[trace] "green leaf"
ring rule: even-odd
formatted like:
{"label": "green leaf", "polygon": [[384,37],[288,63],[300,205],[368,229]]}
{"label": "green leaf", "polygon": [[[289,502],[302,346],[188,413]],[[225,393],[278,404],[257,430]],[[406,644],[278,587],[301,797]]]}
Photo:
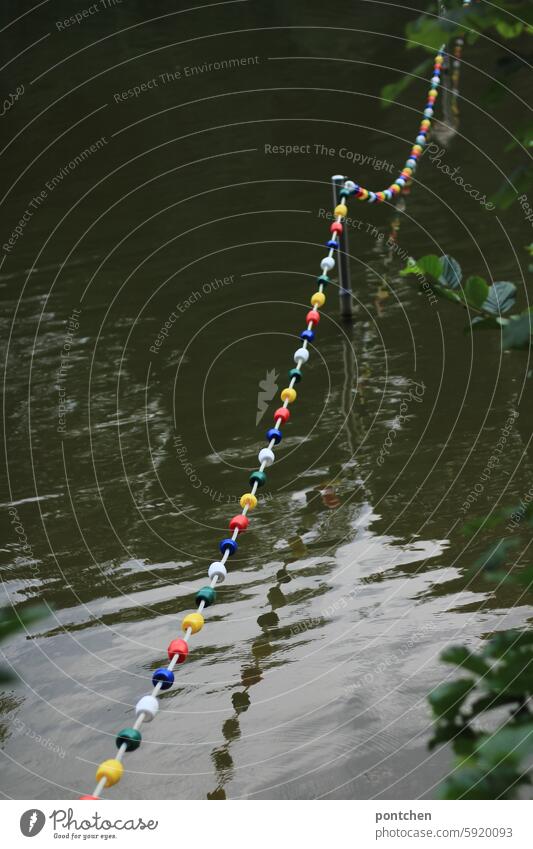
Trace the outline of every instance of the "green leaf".
{"label": "green leaf", "polygon": [[496,23],[496,29],[504,38],[509,39],[515,38],[521,34],[524,28],[524,24],[520,21],[512,23],[502,20],[498,20]]}
{"label": "green leaf", "polygon": [[526,651],[510,650],[503,658],[503,662],[492,668],[490,673],[483,682],[483,686],[498,693],[504,693],[520,698],[533,691],[533,656],[530,649]]}
{"label": "green leaf", "polygon": [[0,640],[4,640],[13,634],[24,630],[30,625],[48,616],[50,611],[49,607],[43,604],[38,604],[23,608],[16,612],[14,608],[6,607],[0,609]]}
{"label": "green leaf", "polygon": [[434,51],[440,48],[443,44],[447,42],[452,32],[457,30],[457,26],[435,17],[431,17],[423,15],[406,25],[406,34],[408,41],[407,48],[425,47]]}
{"label": "green leaf", "polygon": [[513,307],[516,300],[516,286],[510,282],[500,281],[493,284],[489,289],[488,295],[481,307],[483,311],[493,315],[499,315],[507,312]]}
{"label": "green leaf", "polygon": [[469,326],[466,330],[472,329],[475,330],[490,330],[499,329],[508,323],[509,319],[503,318],[499,316],[479,316],[479,315],[472,318]]}
{"label": "green leaf", "polygon": [[410,262],[400,273],[402,277],[411,274],[433,277],[436,280],[438,280],[442,271],[440,258],[435,255],[427,255],[415,262]]}
{"label": "green leaf", "polygon": [[469,521],[462,524],[461,531],[465,536],[473,536],[473,534],[482,528],[486,531],[497,526],[507,519],[510,514],[510,510],[503,510],[499,511],[493,511],[490,516],[473,517]]}
{"label": "green leaf", "polygon": [[533,752],[533,723],[525,723],[510,727],[503,727],[491,735],[486,737],[479,742],[476,748],[477,753],[481,755],[483,759],[491,765],[499,768],[502,764],[507,763],[515,765],[519,763],[521,759]]}
{"label": "green leaf", "polygon": [[460,288],[462,277],[462,270],[460,264],[452,257],[447,255],[443,255],[440,260],[441,269],[438,281],[443,285],[448,287],[453,290],[458,290]]}
{"label": "green leaf", "polygon": [[417,78],[424,76],[426,72],[430,67],[432,63],[431,57],[422,62],[408,74],[404,74],[399,81],[386,85],[382,88],[380,96],[382,101],[381,105],[385,108],[391,106],[401,93],[407,89]]}
{"label": "green leaf", "polygon": [[496,770],[491,766],[482,763],[478,764],[476,758],[470,758],[461,763],[455,772],[446,779],[439,792],[439,797],[445,799],[478,800],[511,799],[516,797],[519,786],[525,783],[529,783],[529,778],[514,768],[503,765]]}
{"label": "green leaf", "polygon": [[516,696],[505,694],[491,693],[477,699],[472,703],[468,717],[469,721],[473,718],[489,710],[497,709],[506,705],[517,705],[518,700]]}
{"label": "green leaf", "polygon": [[504,349],[529,349],[531,342],[531,336],[533,328],[532,323],[532,315],[527,310],[518,316],[512,316],[508,324],[504,327],[503,331],[502,344]]}
{"label": "green leaf", "polygon": [[527,149],[533,147],[533,124],[527,124],[515,131],[514,136],[515,134],[516,139],[514,139],[506,146],[505,151],[507,152],[517,147],[522,147]]}
{"label": "green leaf", "polygon": [[458,725],[456,722],[445,719],[436,721],[435,726],[434,733],[428,743],[428,748],[431,750],[440,744],[449,742],[453,745],[454,751],[460,751],[465,754],[469,754],[473,751],[477,739],[475,734],[465,723]]}
{"label": "green leaf", "polygon": [[441,656],[442,662],[453,664],[464,668],[481,676],[485,676],[490,669],[490,667],[482,656],[472,653],[465,645],[458,645],[449,647],[442,652]]}
{"label": "green leaf", "polygon": [[533,631],[519,631],[511,629],[504,631],[496,632],[484,648],[484,653],[487,657],[494,658],[502,657],[511,651],[518,649],[525,650],[530,649],[533,645]]}
{"label": "green leaf", "polygon": [[469,276],[465,285],[465,294],[468,304],[477,309],[481,308],[484,303],[488,300],[489,294],[489,287],[487,283],[482,277],[476,276]]}
{"label": "green leaf", "polygon": [[454,681],[444,683],[438,686],[429,694],[428,699],[434,713],[438,717],[446,717],[450,718],[456,716],[465,700],[475,685],[473,679],[458,679]]}
{"label": "green leaf", "polygon": [[501,185],[495,194],[490,198],[490,202],[500,209],[504,210],[510,207],[516,200],[519,195],[528,193],[533,184],[533,170],[530,166],[524,165],[519,165]]}
{"label": "green leaf", "polygon": [[0,668],[0,685],[3,687],[12,683],[17,680],[15,675],[9,671],[4,668]]}
{"label": "green leaf", "polygon": [[518,540],[514,539],[513,540],[502,538],[490,548],[479,558],[475,562],[474,569],[482,569],[486,571],[491,571],[500,568],[505,562],[511,550],[517,547]]}
{"label": "green leaf", "polygon": [[462,298],[459,293],[446,288],[440,286],[436,286],[435,289],[436,293],[442,297],[457,303],[464,303]]}

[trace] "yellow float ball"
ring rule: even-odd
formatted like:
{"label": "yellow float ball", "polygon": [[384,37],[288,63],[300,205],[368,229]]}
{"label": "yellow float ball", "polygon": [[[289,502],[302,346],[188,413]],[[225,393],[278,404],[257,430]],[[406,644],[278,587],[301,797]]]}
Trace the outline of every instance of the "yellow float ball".
{"label": "yellow float ball", "polygon": [[311,305],[321,307],[325,304],[326,298],[325,294],[322,292],[315,292],[311,298]]}
{"label": "yellow float ball", "polygon": [[348,213],[348,209],[346,205],[344,204],[340,204],[335,207],[335,208],[334,212],[335,216],[341,216],[345,217]]}
{"label": "yellow float ball", "polygon": [[200,631],[204,624],[204,617],[199,613],[192,613],[185,616],[182,622],[182,629],[185,633],[190,627],[192,633],[196,633]]}
{"label": "yellow float ball", "polygon": [[282,401],[288,400],[291,404],[297,398],[297,394],[296,389],[289,387],[283,389],[280,396]]}
{"label": "yellow float ball", "polygon": [[364,201],[365,200],[368,198],[369,194],[368,190],[362,188],[360,193],[359,195],[359,199]]}
{"label": "yellow float ball", "polygon": [[115,759],[108,759],[100,764],[96,772],[96,779],[99,783],[105,776],[106,780],[106,786],[109,787],[119,782],[124,772],[124,768],[121,762]]}
{"label": "yellow float ball", "polygon": [[246,493],[241,496],[240,501],[240,505],[243,509],[247,505],[251,511],[257,506],[257,498],[254,494],[250,493]]}
{"label": "yellow float ball", "polygon": [[429,119],[424,119],[421,123],[421,127],[426,128],[428,128],[429,127],[431,123]]}
{"label": "yellow float ball", "polygon": [[429,95],[432,96],[437,96],[438,94],[438,93],[437,89],[433,88],[429,90]]}

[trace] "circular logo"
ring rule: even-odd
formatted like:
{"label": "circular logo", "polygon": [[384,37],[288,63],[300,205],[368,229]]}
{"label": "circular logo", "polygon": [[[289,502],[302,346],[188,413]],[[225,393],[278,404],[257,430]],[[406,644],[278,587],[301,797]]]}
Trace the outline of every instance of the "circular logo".
{"label": "circular logo", "polygon": [[33,837],[40,833],[45,824],[46,820],[45,814],[40,809],[29,809],[23,813],[20,819],[20,829],[23,835],[27,837]]}

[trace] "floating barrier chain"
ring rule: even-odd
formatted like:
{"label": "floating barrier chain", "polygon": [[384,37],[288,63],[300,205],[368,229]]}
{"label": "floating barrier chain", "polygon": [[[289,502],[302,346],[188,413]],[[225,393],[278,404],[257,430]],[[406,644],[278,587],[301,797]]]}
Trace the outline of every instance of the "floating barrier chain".
{"label": "floating barrier chain", "polygon": [[388,188],[382,191],[374,192],[355,184],[354,195],[358,200],[372,203],[390,201],[400,194],[411,181],[430,132],[434,109],[434,105],[438,96],[438,87],[441,81],[441,72],[444,59],[443,53],[445,46],[444,44],[435,58],[432,77],[426,105],[415,142],[400,174]]}
{"label": "floating barrier chain", "polygon": [[331,237],[326,244],[330,252],[320,261],[321,273],[317,280],[318,289],[310,298],[311,307],[306,316],[306,328],[299,334],[303,344],[294,353],[295,366],[289,370],[289,384],[281,393],[282,406],[274,412],[274,426],[266,431],[267,446],[258,452],[259,468],[250,474],[250,491],[240,497],[241,512],[229,521],[231,535],[220,542],[221,559],[212,563],[208,570],[209,584],[199,589],[195,596],[196,612],[187,614],[182,621],[183,638],[173,639],[168,647],[169,665],[155,670],[152,676],[152,692],[140,698],[135,707],[136,720],[133,726],[122,729],[116,737],[117,757],[103,761],[96,770],[96,785],[92,795],[82,795],[80,799],[99,799],[103,790],[119,782],[124,772],[122,761],[126,752],[134,752],[142,742],[141,728],[143,723],[152,721],[159,711],[159,695],[173,686],[175,666],[185,662],[189,653],[189,641],[192,635],[200,631],[204,624],[203,610],[216,601],[216,585],[223,582],[227,576],[226,561],[237,551],[239,534],[244,533],[249,525],[248,513],[257,507],[257,490],[266,483],[265,469],[275,462],[274,448],[282,439],[281,426],[290,419],[289,405],[296,401],[297,393],[294,387],[303,379],[302,366],[309,361],[309,343],[313,341],[320,318],[320,311],[326,300],[324,290],[331,281],[328,274],[336,265],[334,257],[348,212],[346,201],[350,195],[369,202],[391,200],[403,191],[411,178],[428,136],[439,83],[443,57],[440,52],[435,59],[432,83],[419,132],[404,169],[394,183],[386,191],[374,193],[362,188],[350,180],[345,180],[339,194],[341,202],[334,209],[334,220],[330,226]]}
{"label": "floating barrier chain", "polygon": [[[196,594],[197,611],[185,616],[182,622],[183,638],[173,639],[168,647],[169,664],[154,671],[152,678],[153,689],[151,693],[142,697],[135,706],[136,720],[132,727],[122,729],[117,736],[116,743],[118,750],[116,757],[102,762],[95,771],[97,783],[92,795],[83,795],[80,799],[98,799],[104,788],[112,786],[120,780],[124,771],[122,760],[126,752],[134,751],[140,746],[142,738],[140,731],[142,724],[153,720],[159,710],[158,695],[173,686],[175,666],[186,661],[189,651],[190,636],[201,630],[204,624],[203,610],[216,600],[216,585],[223,582],[227,575],[226,562],[238,549],[237,537],[249,527],[248,513],[257,506],[257,490],[266,483],[265,469],[274,463],[275,457],[273,449],[282,439],[281,426],[290,419],[289,405],[296,400],[297,394],[294,386],[302,380],[302,367],[309,359],[309,343],[313,341],[316,328],[320,320],[320,309],[326,301],[325,288],[331,282],[328,273],[336,264],[333,256],[339,245],[339,235],[343,230],[343,219],[347,216],[348,210],[345,202],[337,205],[334,211],[334,220],[330,226],[331,237],[326,244],[330,251],[320,262],[322,274],[318,277],[318,289],[310,298],[311,307],[306,316],[306,328],[299,334],[303,344],[294,353],[295,367],[289,370],[289,384],[281,393],[282,406],[274,412],[274,426],[266,432],[268,446],[260,450],[258,456],[259,468],[251,473],[249,481],[251,489],[240,498],[242,512],[231,519],[228,526],[233,534],[220,542],[221,559],[212,563],[208,569],[209,585],[201,588]],[[354,192],[354,183],[346,180],[340,193],[343,200]]]}

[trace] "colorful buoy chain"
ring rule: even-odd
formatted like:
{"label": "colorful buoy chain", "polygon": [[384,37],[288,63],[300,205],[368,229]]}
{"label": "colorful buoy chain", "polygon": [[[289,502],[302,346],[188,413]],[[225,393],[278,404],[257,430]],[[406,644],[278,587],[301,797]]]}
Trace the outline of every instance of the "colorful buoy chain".
{"label": "colorful buoy chain", "polygon": [[335,266],[334,254],[338,247],[348,209],[345,203],[339,203],[334,210],[334,220],[330,226],[330,237],[327,242],[328,253],[320,262],[321,273],[317,279],[317,289],[310,299],[310,308],[305,317],[306,328],[300,333],[301,345],[294,353],[294,366],[288,371],[289,385],[281,391],[282,405],[274,412],[274,426],[266,431],[267,447],[262,448],[258,454],[259,468],[251,473],[249,480],[250,490],[240,497],[241,512],[229,521],[230,535],[219,543],[220,559],[211,563],[208,570],[209,584],[199,589],[195,597],[197,611],[185,615],[181,625],[184,636],[171,641],[168,647],[169,665],[155,670],[152,676],[152,691],[138,701],[135,708],[136,720],[132,727],[123,728],[116,737],[117,752],[116,757],[103,761],[96,770],[96,785],[92,795],[83,795],[80,799],[98,799],[104,789],[119,782],[124,772],[122,761],[126,753],[133,752],[141,745],[142,737],[140,730],[143,723],[152,721],[159,711],[159,695],[174,686],[174,668],[188,659],[190,637],[201,630],[204,624],[203,610],[216,601],[216,585],[225,581],[227,574],[226,562],[237,551],[239,535],[245,532],[249,525],[248,513],[256,508],[258,503],[257,490],[265,485],[267,478],[265,470],[275,462],[274,447],[280,444],[283,436],[282,427],[290,418],[289,406],[298,398],[295,386],[303,379],[302,368],[309,360],[309,343],[313,340],[320,321],[320,310],[327,300],[324,291],[331,281],[328,274]]}
{"label": "colorful buoy chain", "polygon": [[306,328],[299,334],[303,344],[294,353],[295,366],[288,371],[289,384],[281,393],[282,405],[274,412],[274,426],[266,431],[267,446],[258,452],[259,468],[251,473],[249,480],[250,490],[240,497],[241,513],[233,517],[228,524],[231,534],[219,543],[220,559],[211,563],[208,570],[209,584],[199,589],[195,595],[196,611],[186,615],[182,621],[183,637],[172,639],[167,650],[169,661],[167,666],[156,669],[152,676],[152,691],[140,698],[135,707],[136,720],[132,727],[123,728],[116,737],[117,757],[103,761],[96,770],[96,785],[92,795],[82,795],[80,799],[99,799],[103,790],[119,782],[124,772],[122,761],[125,754],[137,750],[143,741],[140,729],[145,722],[151,722],[159,711],[159,695],[171,688],[175,681],[174,668],[188,659],[190,637],[201,630],[204,624],[203,610],[216,601],[216,584],[224,582],[227,576],[226,562],[238,549],[238,538],[249,526],[248,513],[258,506],[257,492],[267,481],[265,469],[275,462],[274,447],[281,442],[283,434],[281,428],[290,418],[289,406],[298,398],[295,386],[303,379],[302,368],[309,360],[309,343],[313,341],[320,319],[320,310],[327,300],[324,291],[330,282],[328,274],[335,266],[334,252],[339,248],[339,241],[348,212],[346,201],[349,196],[371,203],[391,200],[402,193],[407,193],[419,159],[429,136],[444,58],[442,54],[443,46],[435,58],[430,90],[417,137],[402,171],[395,181],[384,191],[372,192],[346,179],[340,191],[340,203],[334,208],[334,220],[330,227],[330,237],[326,243],[329,253],[320,261],[321,273],[317,279],[318,289],[310,298],[311,307],[306,316]]}
{"label": "colorful buoy chain", "polygon": [[443,45],[434,60],[433,71],[426,106],[423,112],[423,117],[413,146],[402,170],[399,175],[391,185],[383,191],[373,192],[351,181],[347,181],[344,188],[340,192],[341,197],[346,197],[353,194],[356,199],[370,203],[379,203],[392,200],[403,192],[411,181],[429,136],[434,111],[434,107],[438,94],[438,90],[441,80],[441,73],[444,60],[443,52],[446,45]]}

